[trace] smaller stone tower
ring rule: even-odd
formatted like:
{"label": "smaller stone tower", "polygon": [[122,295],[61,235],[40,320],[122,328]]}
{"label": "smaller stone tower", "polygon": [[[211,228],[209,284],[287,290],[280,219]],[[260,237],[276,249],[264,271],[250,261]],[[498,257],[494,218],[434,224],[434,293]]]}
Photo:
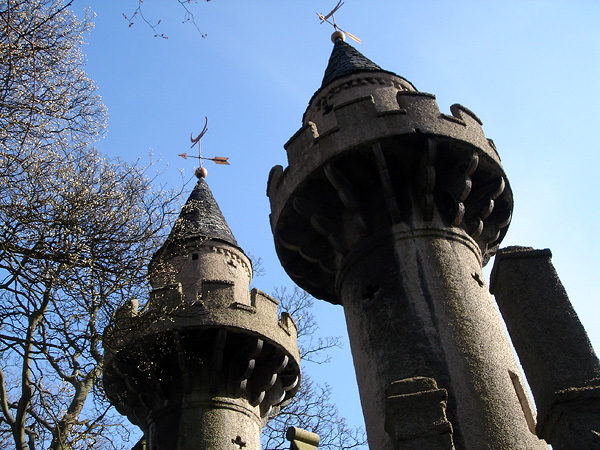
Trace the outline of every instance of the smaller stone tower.
{"label": "smaller stone tower", "polygon": [[235,240],[205,180],[200,177],[163,247],[155,255],[149,268],[152,291],[148,302],[140,312],[135,300],[119,310],[104,337],[105,359],[104,383],[107,396],[119,411],[144,430],[148,450],[185,449],[229,449],[260,450],[260,431],[275,408],[293,397],[299,387],[300,371],[296,324],[286,312],[278,320],[276,300],[255,289],[249,292],[252,269],[251,263]]}

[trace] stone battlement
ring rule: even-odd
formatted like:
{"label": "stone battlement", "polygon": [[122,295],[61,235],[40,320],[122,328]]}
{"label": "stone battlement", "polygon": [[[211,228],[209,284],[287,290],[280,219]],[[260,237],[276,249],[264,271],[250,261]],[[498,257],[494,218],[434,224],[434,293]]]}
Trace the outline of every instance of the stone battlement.
{"label": "stone battlement", "polygon": [[[235,302],[233,295],[233,285],[225,280],[204,280],[202,296],[193,305],[183,305],[181,285],[176,284],[152,291],[150,307],[140,310],[128,303],[118,310],[115,316],[115,322],[111,330],[107,330],[107,334],[112,336],[111,341],[123,346],[130,338],[139,341],[158,333],[169,332],[173,330],[198,330],[224,327],[237,331],[258,335],[291,349],[297,338],[297,325],[291,316],[287,313],[278,314],[278,300],[255,288],[250,293],[250,304]],[[161,305],[161,309],[154,306]]]}
{"label": "stone battlement", "polygon": [[[317,122],[309,121],[283,146],[287,152],[289,165],[299,162],[305,163],[314,160],[315,164],[319,164],[347,148],[377,139],[402,134],[420,133],[446,136],[469,143],[477,147],[489,157],[499,162],[500,159],[493,144],[485,137],[480,119],[472,112],[464,106],[457,104],[451,106],[449,115],[441,113],[434,95],[419,92],[397,91],[397,103],[393,109],[385,104],[378,104],[372,94],[353,99],[335,106],[319,126]],[[357,119],[362,124],[358,130],[355,125]]]}
{"label": "stone battlement", "polygon": [[[272,224],[276,220],[287,199],[286,193],[290,193],[312,173],[325,163],[340,155],[349,149],[359,147],[382,139],[406,136],[430,135],[460,141],[475,149],[480,159],[489,161],[494,165],[500,166],[500,160],[493,142],[485,137],[480,119],[467,108],[458,104],[452,105],[449,114],[441,113],[434,95],[416,91],[396,90],[395,101],[391,106],[389,99],[378,102],[372,94],[352,99],[332,107],[331,112],[320,117],[315,116],[316,123],[309,120],[284,146],[287,152],[288,166],[284,171],[283,166],[275,166],[270,173],[267,191],[272,207]],[[356,123],[360,123],[361,127],[356,127]]]}

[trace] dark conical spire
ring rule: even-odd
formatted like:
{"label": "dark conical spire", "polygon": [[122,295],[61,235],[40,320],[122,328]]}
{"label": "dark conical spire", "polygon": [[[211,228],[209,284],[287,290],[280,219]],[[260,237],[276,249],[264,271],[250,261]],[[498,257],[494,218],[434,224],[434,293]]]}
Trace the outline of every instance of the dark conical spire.
{"label": "dark conical spire", "polygon": [[167,243],[171,241],[177,241],[201,238],[219,239],[237,247],[238,245],[226,221],[205,180],[201,177],[190,195],[171,231]]}
{"label": "dark conical spire", "polygon": [[325,73],[321,87],[323,87],[338,78],[358,72],[373,71],[385,71],[379,66],[368,59],[353,47],[339,38],[335,43]]}

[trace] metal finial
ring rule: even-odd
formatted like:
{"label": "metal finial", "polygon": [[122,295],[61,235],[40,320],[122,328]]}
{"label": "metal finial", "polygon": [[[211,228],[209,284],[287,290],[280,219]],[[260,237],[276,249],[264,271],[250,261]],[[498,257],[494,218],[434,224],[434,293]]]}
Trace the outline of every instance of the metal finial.
{"label": "metal finial", "polygon": [[[319,13],[316,13],[321,21],[321,23],[326,22],[333,26],[335,30],[331,37],[332,42],[336,43],[335,42],[340,39],[345,42],[345,35],[346,35],[357,43],[362,44],[362,41],[357,37],[346,31],[341,29],[337,24],[335,20],[334,13],[338,11],[344,3],[343,0],[339,0],[337,4],[327,15],[323,15]],[[330,17],[332,21],[329,20]]]}
{"label": "metal finial", "polygon": [[199,161],[199,167],[196,169],[195,174],[197,178],[206,178],[207,174],[207,170],[202,165],[202,159],[213,161],[217,164],[225,165],[229,165],[228,157],[220,157],[206,158],[201,156],[201,138],[205,135],[208,130],[207,126],[208,122],[208,119],[205,115],[205,124],[202,130],[195,139],[192,132],[190,139],[192,143],[191,148],[198,144],[198,156],[189,155],[186,153],[178,154],[185,159],[190,158],[197,158]]}

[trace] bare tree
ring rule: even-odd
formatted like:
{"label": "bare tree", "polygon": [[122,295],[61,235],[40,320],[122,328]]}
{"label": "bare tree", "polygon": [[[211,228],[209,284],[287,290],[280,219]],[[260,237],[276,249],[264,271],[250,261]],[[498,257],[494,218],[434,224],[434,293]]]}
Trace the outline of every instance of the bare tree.
{"label": "bare tree", "polygon": [[69,150],[60,152],[49,152],[31,161],[18,183],[0,183],[0,323],[0,379],[1,437],[10,433],[17,449],[51,448],[56,449],[79,448],[96,448],[112,439],[111,433],[117,425],[108,414],[108,405],[97,390],[102,370],[101,335],[117,307],[129,299],[140,297],[147,290],[145,269],[151,255],[162,240],[165,218],[169,216],[170,198],[152,189],[153,180],[148,177],[144,167],[130,166],[118,160],[108,161],[94,150]]}
{"label": "bare tree", "polygon": [[0,448],[34,449],[38,448],[67,449],[115,447],[114,433],[128,434],[120,419],[115,420],[98,387],[102,370],[101,332],[118,305],[146,290],[145,266],[157,243],[163,240],[162,229],[172,205],[173,196],[155,189],[147,168],[105,158],[92,148],[92,143],[105,127],[105,109],[95,91],[94,83],[85,75],[80,47],[83,33],[89,28],[89,20],[80,21],[66,9],[71,4],[56,0],[7,0],[0,2],[0,434]]}
{"label": "bare tree", "polygon": [[306,364],[325,364],[330,360],[327,350],[339,346],[339,337],[317,337],[318,325],[315,317],[311,311],[314,299],[306,292],[296,287],[291,292],[284,288],[276,289],[273,296],[279,300],[279,307],[281,311],[289,312],[298,324],[298,339],[303,367],[303,378],[300,390],[287,406],[281,409],[273,419],[264,427],[262,440],[264,448],[269,450],[286,449],[290,447],[285,438],[285,431],[293,425],[318,434],[321,438],[319,449],[334,450],[356,449],[366,445],[366,435],[362,428],[348,426],[345,418],[340,415],[336,406],[331,402],[331,387],[327,385],[316,385],[307,373]]}
{"label": "bare tree", "polygon": [[1,0],[0,5],[0,155],[2,161],[0,176],[11,176],[20,174],[32,153],[53,148],[57,142],[64,146],[75,146],[86,145],[104,130],[106,123],[105,107],[95,93],[95,84],[85,75],[82,55],[80,49],[84,34],[91,26],[88,18],[80,22],[67,8],[72,2],[64,3],[60,0]]}

